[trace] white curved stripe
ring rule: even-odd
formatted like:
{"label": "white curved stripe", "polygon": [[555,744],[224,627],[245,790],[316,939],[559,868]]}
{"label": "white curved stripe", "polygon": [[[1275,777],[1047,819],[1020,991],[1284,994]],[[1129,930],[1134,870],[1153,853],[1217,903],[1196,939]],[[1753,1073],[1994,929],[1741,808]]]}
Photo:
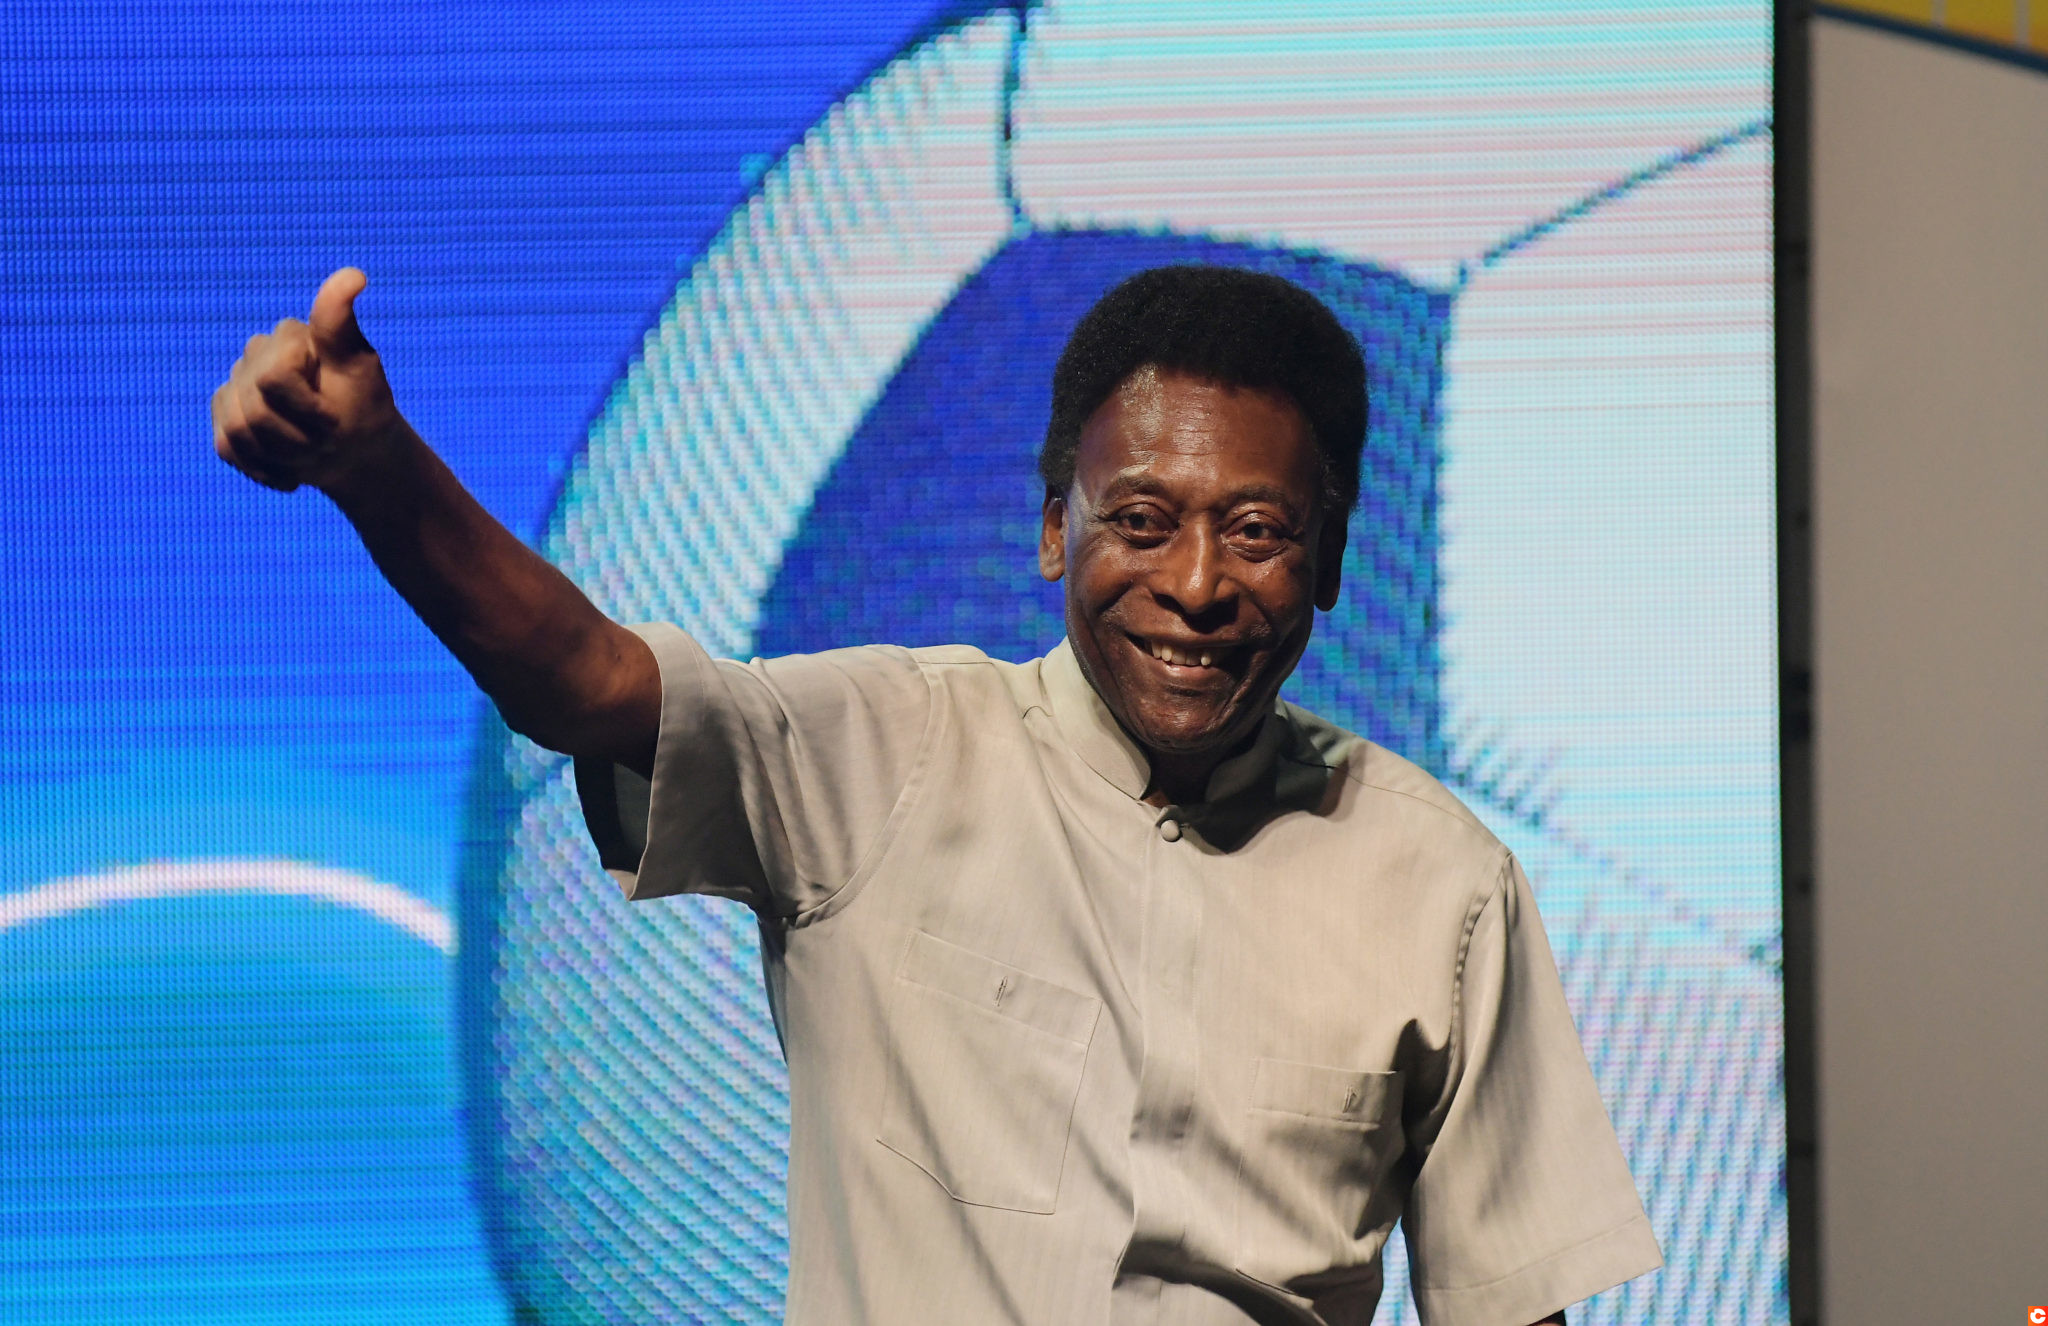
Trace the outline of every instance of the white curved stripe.
{"label": "white curved stripe", "polygon": [[315,899],[360,911],[408,933],[452,956],[457,946],[452,919],[438,908],[393,886],[348,871],[287,860],[190,860],[143,864],[96,875],[54,880],[0,898],[0,933],[36,922],[118,903],[210,893],[256,893]]}

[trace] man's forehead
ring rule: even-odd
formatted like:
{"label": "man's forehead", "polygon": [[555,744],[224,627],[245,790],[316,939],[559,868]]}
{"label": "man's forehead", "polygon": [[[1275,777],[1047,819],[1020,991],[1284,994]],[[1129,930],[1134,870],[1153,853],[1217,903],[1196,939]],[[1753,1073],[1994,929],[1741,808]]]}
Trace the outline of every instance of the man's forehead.
{"label": "man's forehead", "polygon": [[1129,376],[1097,410],[1080,433],[1073,474],[1075,483],[1099,502],[1137,494],[1171,498],[1183,505],[1223,506],[1251,501],[1276,502],[1297,516],[1315,505],[1320,488],[1320,457],[1307,421],[1293,401],[1283,394],[1211,381],[1204,377],[1146,366]]}
{"label": "man's forehead", "polygon": [[1299,414],[1296,402],[1283,391],[1148,362],[1126,376],[1104,400],[1105,407],[1114,401],[1116,410],[1128,419],[1152,422],[1202,416],[1235,402],[1253,402],[1291,414]]}

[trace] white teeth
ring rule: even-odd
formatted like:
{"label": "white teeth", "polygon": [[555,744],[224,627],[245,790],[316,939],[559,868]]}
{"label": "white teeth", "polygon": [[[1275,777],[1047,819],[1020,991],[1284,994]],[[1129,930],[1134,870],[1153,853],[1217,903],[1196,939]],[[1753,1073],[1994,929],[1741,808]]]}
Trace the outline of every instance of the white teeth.
{"label": "white teeth", "polygon": [[1177,666],[1189,666],[1214,667],[1218,656],[1213,652],[1199,652],[1192,650],[1182,650],[1174,646],[1157,642],[1144,642],[1144,646],[1153,657]]}

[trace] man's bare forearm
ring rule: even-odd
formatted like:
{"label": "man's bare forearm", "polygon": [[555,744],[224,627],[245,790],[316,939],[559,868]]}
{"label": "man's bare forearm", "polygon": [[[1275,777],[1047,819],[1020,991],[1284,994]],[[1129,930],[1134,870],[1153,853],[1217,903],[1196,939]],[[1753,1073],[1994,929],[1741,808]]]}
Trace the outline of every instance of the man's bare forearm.
{"label": "man's bare forearm", "polygon": [[323,486],[359,534],[379,570],[495,703],[510,728],[546,747],[571,754],[607,757],[648,772],[659,718],[659,682],[652,653],[637,636],[605,617],[572,582],[489,514],[431,449],[408,428],[383,461]]}
{"label": "man's bare forearm", "polygon": [[609,620],[569,580],[492,518],[399,414],[379,358],[356,322],[353,306],[367,279],[355,268],[343,268],[322,284],[307,322],[284,318],[268,333],[251,337],[212,402],[215,450],[223,459],[263,485],[285,491],[308,485],[325,491],[351,521],[383,575],[471,674],[515,731],[560,752],[609,758],[649,773],[660,716],[660,679],[652,652],[637,636]]}

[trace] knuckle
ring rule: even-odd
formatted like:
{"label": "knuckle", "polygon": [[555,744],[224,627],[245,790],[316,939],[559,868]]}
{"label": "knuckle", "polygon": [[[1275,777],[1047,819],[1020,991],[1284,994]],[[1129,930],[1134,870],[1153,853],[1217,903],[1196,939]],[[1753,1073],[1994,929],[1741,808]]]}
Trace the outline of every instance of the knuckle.
{"label": "knuckle", "polygon": [[264,410],[260,393],[252,390],[245,384],[240,384],[229,399],[228,404],[245,430],[250,425],[261,420]]}
{"label": "knuckle", "polygon": [[290,449],[296,440],[296,432],[273,413],[266,411],[252,413],[250,420],[250,432],[257,443],[267,454]]}
{"label": "knuckle", "polygon": [[251,384],[253,391],[265,399],[276,400],[289,400],[312,394],[305,384],[305,379],[285,366],[277,365],[257,376]]}

